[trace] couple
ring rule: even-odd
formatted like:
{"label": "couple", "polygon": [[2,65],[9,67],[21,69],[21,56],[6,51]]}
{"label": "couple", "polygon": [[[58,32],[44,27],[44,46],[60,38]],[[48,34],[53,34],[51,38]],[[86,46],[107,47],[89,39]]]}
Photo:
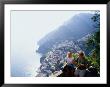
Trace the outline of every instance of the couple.
{"label": "couple", "polygon": [[67,54],[66,61],[67,65],[73,67],[73,68],[76,67],[74,74],[76,77],[84,77],[86,73],[86,69],[88,64],[86,58],[85,60],[85,55],[83,51],[79,51],[81,52],[78,52],[78,58],[75,60],[72,55],[74,53],[68,52]]}

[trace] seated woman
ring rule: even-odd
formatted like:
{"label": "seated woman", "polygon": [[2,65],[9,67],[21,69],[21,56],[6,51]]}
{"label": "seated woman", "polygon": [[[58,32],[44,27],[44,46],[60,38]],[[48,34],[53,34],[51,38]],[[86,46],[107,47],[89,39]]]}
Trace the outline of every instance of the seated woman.
{"label": "seated woman", "polygon": [[72,66],[74,69],[74,63],[73,65],[74,61],[73,56],[72,57],[72,52],[68,52],[67,54],[66,61],[67,65]]}
{"label": "seated woman", "polygon": [[78,67],[77,68],[75,71],[75,76],[84,77],[86,73],[86,69],[88,65],[88,63],[86,59],[85,60],[85,55],[83,51],[80,51],[78,54],[79,57],[77,59],[74,64]]}

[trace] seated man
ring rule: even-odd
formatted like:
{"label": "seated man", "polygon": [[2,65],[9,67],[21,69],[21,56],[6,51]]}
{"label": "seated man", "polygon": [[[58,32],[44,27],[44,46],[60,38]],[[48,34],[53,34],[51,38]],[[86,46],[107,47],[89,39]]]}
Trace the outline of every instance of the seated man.
{"label": "seated man", "polygon": [[80,51],[78,54],[79,57],[77,59],[74,63],[76,66],[77,67],[75,71],[75,76],[84,77],[86,73],[86,69],[88,64],[87,60],[85,58],[84,52]]}

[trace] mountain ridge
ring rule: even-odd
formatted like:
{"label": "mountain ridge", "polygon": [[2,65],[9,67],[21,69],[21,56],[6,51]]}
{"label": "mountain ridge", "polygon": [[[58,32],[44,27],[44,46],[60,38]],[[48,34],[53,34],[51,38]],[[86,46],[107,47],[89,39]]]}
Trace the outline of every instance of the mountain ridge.
{"label": "mountain ridge", "polygon": [[71,39],[77,40],[85,36],[90,33],[92,33],[96,31],[97,30],[93,28],[93,24],[95,23],[91,20],[91,18],[93,15],[94,14],[86,13],[81,13],[79,14],[78,14],[74,16],[69,20],[65,23],[63,23],[65,24],[61,26],[60,25],[58,29],[53,31],[49,33],[43,38],[38,42],[39,47],[40,48],[36,51],[40,53],[45,53],[49,51],[50,49],[56,42],[59,43],[67,39],[73,38]]}

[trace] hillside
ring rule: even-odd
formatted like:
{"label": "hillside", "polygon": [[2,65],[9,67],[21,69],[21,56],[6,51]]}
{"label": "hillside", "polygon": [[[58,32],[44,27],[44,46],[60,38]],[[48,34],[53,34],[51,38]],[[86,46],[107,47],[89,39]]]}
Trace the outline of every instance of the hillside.
{"label": "hillside", "polygon": [[71,51],[72,53],[76,53],[81,50],[85,52],[86,56],[87,55],[90,53],[91,49],[87,50],[85,44],[86,46],[87,39],[92,36],[96,31],[97,33],[97,29],[93,27],[94,23],[91,19],[92,16],[93,18],[93,14],[82,13],[80,14],[79,14],[73,17],[64,24],[65,25],[59,26],[59,28],[58,29],[53,31],[48,34],[38,42],[39,47],[37,51],[38,53],[42,53],[42,58],[41,56],[40,61],[41,65],[37,71],[39,73],[35,76],[39,77],[43,77],[41,76],[45,77],[54,76],[54,73],[62,70],[65,65],[65,58],[68,51]]}
{"label": "hillside", "polygon": [[64,24],[65,25],[59,26],[59,27],[58,29],[53,31],[48,34],[37,43],[39,45],[39,49],[37,51],[40,53],[44,53],[48,52],[53,45],[57,43],[61,43],[63,41],[70,39],[77,40],[81,38],[90,33],[92,33],[96,31],[96,30],[97,29],[93,28],[93,24],[94,24],[92,20],[91,21],[91,16],[92,18],[93,14],[82,13],[80,14],[79,14],[73,17]]}

